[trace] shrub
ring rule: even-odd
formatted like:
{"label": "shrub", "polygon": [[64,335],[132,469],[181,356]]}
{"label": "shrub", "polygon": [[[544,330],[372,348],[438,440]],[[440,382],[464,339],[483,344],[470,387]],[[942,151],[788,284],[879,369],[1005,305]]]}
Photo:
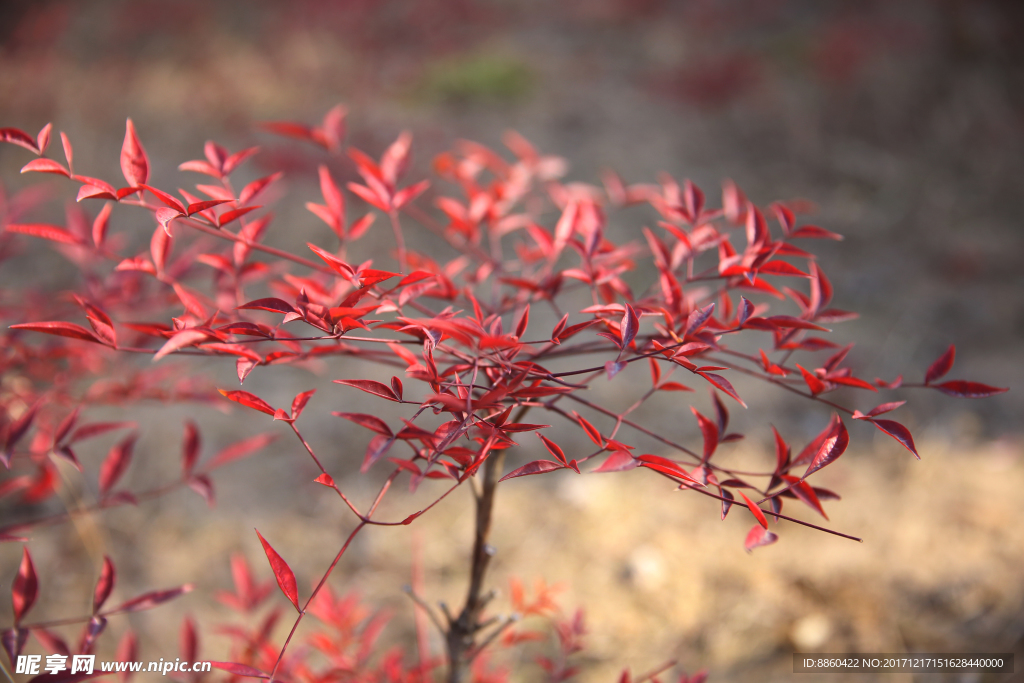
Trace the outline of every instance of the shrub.
{"label": "shrub", "polygon": [[[572,678],[585,629],[581,613],[564,618],[543,583],[532,594],[512,584],[513,616],[491,615],[487,575],[494,499],[501,481],[559,471],[610,473],[643,468],[689,493],[713,499],[723,519],[736,505],[754,521],[743,543],[748,551],[778,541],[768,522],[791,522],[852,539],[848,534],[804,520],[805,513],[822,516],[836,493],[815,485],[814,474],[844,454],[850,439],[845,420],[867,421],[918,456],[910,430],[887,416],[905,401],[874,398],[881,391],[924,389],[964,398],[987,397],[1007,389],[945,377],[955,362],[952,345],[915,383],[859,378],[846,363],[850,349],[823,336],[855,313],[830,307],[833,287],[807,245],[841,236],[797,220],[801,204],[780,202],[759,209],[729,180],[723,184],[721,208],[709,208],[696,185],[662,176],[657,184],[628,185],[609,171],[602,187],[561,181],[566,166],[510,132],[504,139],[514,159],[468,141],[434,159],[432,179],[407,180],[412,137],[404,132],[377,160],[345,144],[345,109],[336,107],[316,126],[274,121],[263,128],[320,147],[326,156],[318,172],[323,201],[306,207],[329,228],[308,253],[293,253],[263,242],[273,219],[258,203],[282,173],[264,176],[236,190],[231,177],[258,149],[233,152],[208,141],[203,159],[183,162],[179,170],[204,176],[195,191],[174,194],[150,184],[149,161],[130,119],[120,155],[125,186],[75,173],[71,141],[61,133],[65,163],[46,157],[51,125],[34,138],[16,128],[1,129],[0,138],[37,154],[21,171],[61,175],[80,186],[65,225],[27,221],[44,196],[30,187],[5,202],[0,248],[8,259],[26,236],[48,240],[78,271],[74,293],[41,290],[29,282],[5,286],[2,418],[4,497],[18,496],[20,520],[0,528],[0,541],[28,543],[25,534],[188,487],[214,504],[214,470],[264,448],[284,429],[321,472],[315,481],[351,521],[351,531],[310,595],[301,598],[290,564],[257,532],[278,587],[297,614],[283,643],[271,637],[281,609],[256,622],[255,610],[274,595],[239,555],[230,559],[236,590],[218,598],[243,616],[246,626],[227,629],[234,643],[229,661],[214,664],[235,678],[306,681],[493,681],[509,675],[495,649],[516,647],[537,635],[518,624],[520,616],[547,617],[557,647],[535,659],[553,682]],[[398,650],[378,655],[374,645],[387,618],[332,590],[327,581],[357,534],[412,523],[464,484],[473,489],[475,530],[465,605],[437,614],[413,584],[416,607],[442,634],[447,652],[430,652],[420,623],[419,659]],[[86,418],[100,406],[127,406],[146,399],[187,403],[232,401],[265,415],[272,432],[247,437],[203,461],[197,425],[185,422],[180,479],[152,489],[131,492],[120,484],[135,455],[136,424]],[[105,558],[89,616],[50,622],[27,621],[40,586],[27,544],[12,590],[14,620],[2,639],[12,665],[31,634],[53,654],[91,653],[110,616],[154,607],[188,592],[189,585],[149,592],[113,608],[105,606],[117,576],[112,559]],[[757,380],[775,391],[801,396],[822,413],[821,432],[795,454],[774,426],[775,465],[760,472],[740,472],[720,464],[715,455],[744,436],[729,430],[729,403],[747,406],[729,378]],[[372,377],[340,377],[337,397],[300,392],[289,405],[275,405],[247,390],[209,387],[194,357],[234,360],[238,379],[342,355],[377,365]],[[342,489],[298,425],[364,393],[365,412],[331,412],[370,433],[361,468],[389,471],[372,499]],[[93,504],[57,514],[45,505],[60,491],[56,460],[83,469],[74,451],[80,442],[111,432],[122,434],[99,468]],[[694,421],[703,439],[695,444],[652,430],[633,415],[648,400]],[[392,518],[380,519],[377,509],[399,479],[431,489],[434,502]],[[658,222],[636,241],[616,244],[605,235],[611,211],[648,211]],[[148,248],[133,255],[134,234],[107,231],[113,208],[148,216]],[[395,241],[392,254],[367,254],[358,244],[380,217]],[[405,231],[410,224],[431,232],[443,247],[428,255],[406,247]],[[197,659],[196,626],[188,619],[182,629],[182,659]],[[53,628],[81,623],[83,635],[72,649]],[[136,638],[128,631],[118,647],[118,659],[135,660]],[[615,390],[610,406],[585,391],[606,382]],[[710,409],[700,412],[687,393],[710,390]],[[388,402],[405,410],[400,424],[375,408]],[[322,623],[293,643],[307,614]],[[675,663],[633,679],[655,681]],[[352,171],[360,180],[341,186],[335,176]],[[560,447],[578,436],[590,446]]]}

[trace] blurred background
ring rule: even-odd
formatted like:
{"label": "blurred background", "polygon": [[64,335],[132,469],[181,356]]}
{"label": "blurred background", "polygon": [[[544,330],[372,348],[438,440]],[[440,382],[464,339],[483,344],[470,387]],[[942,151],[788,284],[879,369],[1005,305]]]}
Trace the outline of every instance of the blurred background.
{"label": "blurred background", "polygon": [[[837,293],[835,306],[861,312],[841,333],[858,344],[851,357],[857,376],[890,378],[909,368],[911,382],[952,342],[959,350],[952,376],[1012,387],[1010,393],[980,402],[915,392],[899,418],[913,430],[923,458],[920,463],[886,436],[857,429],[850,453],[820,476],[845,499],[828,505],[833,527],[866,538],[858,544],[788,526],[779,543],[748,556],[741,547],[747,524],[640,475],[514,482],[500,492],[493,585],[505,586],[509,576],[563,582],[562,604],[586,607],[590,633],[580,681],[611,680],[624,665],[641,672],[674,657],[689,671],[710,667],[713,681],[791,680],[791,652],[1022,651],[1024,636],[1024,532],[1022,528],[1024,377],[1024,40],[1024,3],[1014,0],[691,0],[293,0],[289,2],[176,0],[6,1],[0,5],[0,124],[34,132],[50,120],[74,141],[78,172],[116,178],[125,117],[132,117],[151,159],[156,185],[182,183],[176,164],[199,156],[205,139],[234,149],[260,144],[252,174],[285,167],[290,198],[279,203],[269,243],[300,245],[321,229],[302,203],[316,197],[316,153],[256,131],[255,123],[279,118],[313,123],[339,101],[349,108],[349,143],[376,157],[404,128],[415,133],[414,164],[423,171],[434,155],[463,137],[498,148],[503,130],[517,129],[543,151],[568,159],[571,179],[597,184],[602,169],[612,167],[629,182],[651,182],[661,170],[698,183],[716,206],[720,181],[730,177],[758,204],[797,197],[814,202],[814,222],[847,238],[817,250]],[[223,657],[227,640],[205,625],[232,618],[209,597],[230,585],[228,555],[242,551],[269,577],[251,526],[257,526],[289,560],[306,588],[334,553],[334,538],[349,528],[342,511],[301,489],[312,478],[287,444],[218,478],[220,506],[211,512],[190,491],[102,518],[101,548],[70,526],[32,542],[43,580],[42,614],[67,614],[60,596],[89,596],[89,568],[108,551],[122,568],[122,592],[195,581],[197,592],[167,608],[130,618],[154,659],[175,651],[180,614],[199,616],[205,657]],[[468,494],[405,529],[365,534],[339,568],[333,586],[388,606],[396,614],[389,639],[410,638],[412,607],[398,589],[409,581],[412,532],[421,536],[427,595],[457,604],[464,588],[470,534]],[[176,454],[186,408],[142,407],[143,449]],[[760,406],[753,426],[771,420],[802,446],[828,418],[785,401]],[[356,469],[366,436],[328,422],[309,427],[341,472]],[[328,380],[358,372],[334,366],[320,380],[297,373],[254,379],[248,390],[291,395],[318,382],[334,401],[345,399]],[[267,426],[248,415],[200,417],[210,449]],[[751,433],[730,458],[763,465],[771,456],[769,434]],[[24,152],[0,146],[0,171],[9,192],[36,180],[18,176]],[[131,475],[137,483],[175,470],[172,462],[140,458]],[[15,573],[17,547],[4,543],[0,555],[5,583]],[[210,376],[229,386],[233,369],[209,368]],[[801,680],[871,680],[871,676],[806,676]],[[637,226],[622,224],[614,238],[640,237]],[[673,425],[673,410],[649,418]],[[358,454],[338,446],[355,437]],[[350,487],[367,486],[354,472]]]}

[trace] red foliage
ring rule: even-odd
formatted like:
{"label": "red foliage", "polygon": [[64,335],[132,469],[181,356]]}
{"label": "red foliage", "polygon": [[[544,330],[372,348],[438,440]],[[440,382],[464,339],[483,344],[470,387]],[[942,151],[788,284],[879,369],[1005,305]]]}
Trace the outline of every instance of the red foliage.
{"label": "red foliage", "polygon": [[[299,681],[427,681],[443,666],[471,669],[474,680],[504,680],[505,672],[488,664],[489,651],[534,638],[508,618],[491,627],[473,598],[460,616],[434,620],[449,639],[449,659],[421,650],[418,662],[397,651],[377,655],[374,647],[387,615],[372,615],[351,596],[337,597],[325,582],[355,536],[368,528],[409,524],[469,479],[481,480],[486,502],[499,481],[557,471],[619,472],[642,467],[720,505],[723,518],[738,495],[757,521],[744,540],[748,550],[777,541],[768,519],[844,534],[780,512],[787,498],[826,518],[822,502],[837,496],[811,484],[810,476],[842,456],[851,438],[842,415],[870,422],[917,455],[911,434],[900,422],[878,418],[904,402],[886,402],[864,413],[847,406],[902,382],[863,381],[845,363],[849,350],[818,335],[856,314],[829,307],[834,291],[806,240],[842,238],[816,226],[798,224],[793,205],[755,206],[730,181],[723,185],[722,208],[710,208],[698,187],[663,175],[656,184],[627,185],[609,173],[604,188],[560,181],[565,163],[542,155],[518,135],[507,136],[512,159],[467,141],[433,161],[434,178],[408,180],[412,135],[404,133],[377,159],[344,145],[345,109],[337,106],[316,127],[283,121],[265,125],[266,130],[314,143],[341,163],[350,160],[363,183],[347,183],[365,215],[350,224],[345,207],[357,204],[321,165],[322,203],[307,208],[331,229],[309,255],[287,252],[264,242],[272,217],[255,202],[277,173],[234,190],[229,177],[258,150],[229,151],[211,141],[202,160],[186,161],[179,168],[214,178],[179,196],[150,184],[149,159],[130,119],[120,157],[126,188],[73,172],[71,142],[61,133],[67,167],[45,157],[50,125],[34,138],[17,129],[0,129],[0,139],[41,155],[22,171],[62,174],[81,187],[65,226],[20,222],[36,195],[27,192],[8,201],[0,249],[7,256],[21,239],[46,239],[83,274],[73,299],[25,289],[4,291],[3,371],[25,379],[2,397],[3,477],[0,494],[36,504],[58,494],[52,455],[80,466],[72,446],[102,433],[136,428],[129,422],[80,422],[91,408],[144,400],[233,402],[268,415],[267,429],[289,429],[321,472],[315,481],[334,491],[353,516],[354,529],[307,600],[302,602],[292,568],[259,536],[278,586],[303,619],[308,613],[323,623],[298,649],[269,640],[280,611],[228,631],[235,643],[231,661],[216,665],[232,675]],[[362,468],[390,468],[387,482],[371,507],[360,509],[341,490],[296,426],[314,392],[300,392],[286,412],[248,391],[215,389],[187,370],[190,357],[233,359],[240,382],[283,363],[307,363],[334,355],[380,364],[376,377],[335,380],[349,396],[410,406],[401,425],[370,413],[332,412],[372,432]],[[795,458],[777,430],[775,466],[757,475],[729,470],[715,457],[742,435],[726,432],[730,414],[720,393],[746,407],[733,381],[748,377],[832,411],[826,427]],[[203,461],[200,434],[191,421],[184,429],[181,479],[144,492],[119,488],[132,462],[137,433],[132,431],[114,446],[100,468],[92,514],[187,486],[214,504],[214,470],[268,445],[274,433],[252,436]],[[645,400],[677,401],[693,388],[668,378],[675,371],[712,393],[713,420],[692,407],[702,439],[688,446],[628,417]],[[551,619],[555,650],[536,659],[551,681],[568,680],[585,632],[582,615],[562,617],[542,584],[533,603],[514,585],[516,610]],[[154,607],[187,591],[189,586],[146,594],[102,612],[115,580],[114,563],[106,558],[79,649],[87,652],[111,615]],[[47,623],[25,624],[40,585],[27,548],[13,587],[14,621],[2,639],[13,660],[30,632],[47,637]],[[586,398],[588,386],[635,377],[637,362],[651,370],[652,386],[634,405],[605,407]],[[392,519],[377,518],[378,504],[402,475],[415,488],[434,478],[435,502]],[[961,379],[936,384],[953,366],[952,346],[913,387],[971,399],[1007,390]],[[390,224],[396,260],[386,271],[352,257],[377,212]],[[644,242],[616,243],[606,234],[610,213],[645,204],[661,217],[656,229],[644,228]],[[257,582],[243,559],[231,560],[236,590],[218,600],[247,615],[270,596],[270,584]],[[150,219],[149,250],[127,254],[125,235],[107,233],[111,206]],[[403,233],[411,221],[444,242],[450,257],[407,250]],[[537,412],[570,434],[581,427],[593,447],[567,455],[555,426],[522,421]],[[0,527],[0,541],[23,542],[21,532],[70,519],[68,513]],[[200,638],[190,620],[183,631],[184,655],[195,658]],[[735,337],[757,337],[758,356],[736,350]],[[666,454],[640,453],[636,439],[661,443]],[[502,476],[506,454],[526,461]],[[401,441],[412,456],[384,458]],[[482,545],[473,564],[483,575],[487,554]],[[327,669],[306,656],[312,649],[325,656]],[[143,367],[131,362],[142,355],[160,363]],[[97,205],[94,219],[79,206]],[[469,639],[454,646],[456,629]],[[327,398],[311,403],[325,413]],[[209,251],[210,237],[224,246]]]}

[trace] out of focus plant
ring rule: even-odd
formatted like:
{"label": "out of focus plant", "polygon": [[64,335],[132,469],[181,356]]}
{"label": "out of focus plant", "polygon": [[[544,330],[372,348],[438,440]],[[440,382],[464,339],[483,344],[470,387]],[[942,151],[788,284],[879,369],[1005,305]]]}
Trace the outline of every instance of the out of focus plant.
{"label": "out of focus plant", "polygon": [[[227,631],[234,644],[228,661],[215,664],[230,677],[293,681],[500,681],[511,675],[502,652],[539,637],[521,617],[544,616],[552,627],[554,650],[535,655],[548,681],[569,680],[585,629],[582,614],[563,618],[543,583],[532,594],[513,583],[513,615],[493,612],[488,577],[495,496],[502,483],[530,475],[578,476],[644,470],[680,490],[709,499],[716,515],[749,514],[753,523],[743,542],[748,551],[778,541],[773,524],[793,523],[852,539],[848,534],[812,522],[838,494],[816,485],[816,474],[846,452],[851,420],[870,424],[918,456],[910,431],[887,415],[904,404],[880,391],[931,390],[962,398],[980,398],[1006,390],[976,382],[944,379],[954,364],[953,346],[913,382],[857,378],[846,361],[852,347],[829,339],[830,327],[856,315],[832,306],[833,288],[808,245],[841,236],[798,220],[796,202],[757,207],[731,181],[724,182],[720,207],[710,207],[696,185],[664,175],[654,184],[628,185],[609,172],[602,187],[562,180],[567,166],[511,132],[505,139],[511,157],[466,141],[435,159],[430,179],[407,179],[412,138],[405,132],[376,159],[345,144],[345,109],[337,106],[316,126],[274,121],[263,128],[322,148],[319,178],[323,201],[306,206],[327,227],[306,254],[272,247],[272,217],[258,203],[279,172],[237,187],[231,177],[258,149],[231,152],[213,142],[179,170],[202,178],[191,192],[150,184],[149,160],[130,120],[120,154],[124,185],[77,173],[70,140],[61,133],[64,160],[46,157],[52,126],[33,137],[16,128],[1,129],[0,138],[37,155],[21,171],[62,175],[79,190],[63,225],[31,221],[42,195],[29,188],[0,204],[0,251],[10,258],[21,240],[46,239],[79,273],[73,293],[44,291],[30,279],[8,278],[3,294],[2,497],[17,497],[22,519],[0,527],[0,541],[26,544],[13,589],[14,622],[3,631],[3,645],[13,663],[32,634],[50,653],[90,653],[111,616],[156,606],[188,591],[188,586],[150,592],[113,608],[105,606],[116,577],[114,561],[105,558],[89,615],[47,622],[28,619],[39,585],[26,537],[70,520],[189,487],[213,505],[216,469],[267,446],[283,430],[294,438],[291,455],[311,458],[320,473],[305,495],[334,497],[349,532],[311,593],[299,593],[285,539],[259,539],[286,604],[257,621],[254,611],[274,594],[240,556],[230,559],[236,592],[217,598],[246,619]],[[464,605],[435,611],[415,581],[411,593],[421,616],[418,658],[401,649],[382,653],[374,646],[387,618],[332,590],[327,581],[356,536],[411,524],[463,485],[473,490],[475,530]],[[198,427],[185,422],[179,479],[135,492],[122,486],[142,424],[89,417],[99,407],[129,406],[143,399],[190,403],[229,400],[266,415],[268,429],[204,459]],[[729,404],[747,407],[730,378],[748,377],[779,393],[801,396],[822,425],[818,435],[795,451],[774,426],[775,462],[761,471],[737,471],[717,457],[743,435],[729,431]],[[330,396],[300,392],[289,405],[275,405],[243,389],[209,387],[194,362],[213,358],[234,363],[240,383],[254,373],[274,376],[282,365],[352,358],[376,364],[378,371],[355,379],[330,362],[339,391]],[[326,411],[369,432],[361,469],[388,471],[380,491],[343,490],[299,426]],[[81,442],[113,431],[122,434],[96,473],[91,505],[48,516],[31,515],[60,491],[57,460],[83,470],[75,451]],[[648,427],[633,413],[650,401],[699,428],[698,443]],[[434,502],[382,519],[377,510],[402,479],[430,490]],[[617,212],[645,205],[656,221],[633,240],[616,244],[605,231]],[[132,236],[107,230],[113,209],[134,215],[150,241],[143,253],[126,252]],[[393,237],[393,253],[366,253],[358,241],[381,220]],[[414,225],[435,235],[436,251],[427,255],[406,247],[405,234]],[[183,625],[183,659],[197,659],[198,633],[190,619]],[[426,619],[442,634],[445,652],[430,652]],[[83,635],[71,646],[53,629],[78,623]],[[374,409],[388,401],[407,410],[400,423]],[[128,631],[119,648],[119,659],[136,659],[134,636]],[[274,626],[294,608],[287,639],[273,639]],[[657,681],[672,664],[636,678],[623,672],[621,681]],[[599,400],[590,390],[611,382],[611,400]],[[344,169],[362,180],[341,185],[334,178]],[[589,447],[562,448],[578,434]],[[358,398],[361,410],[336,410]],[[320,625],[299,630],[308,614]],[[711,392],[704,409],[693,399]]]}

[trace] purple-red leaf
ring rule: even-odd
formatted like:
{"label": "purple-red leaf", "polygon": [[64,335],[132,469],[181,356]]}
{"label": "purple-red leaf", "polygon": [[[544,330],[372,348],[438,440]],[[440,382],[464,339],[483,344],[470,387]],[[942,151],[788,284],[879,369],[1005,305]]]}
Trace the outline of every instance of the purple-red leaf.
{"label": "purple-red leaf", "polygon": [[748,533],[744,545],[747,552],[751,552],[755,548],[772,544],[778,540],[778,536],[774,533],[761,526],[754,526]]}
{"label": "purple-red leaf", "polygon": [[121,478],[127,469],[131,461],[134,445],[139,435],[131,434],[113,447],[108,454],[101,466],[99,476],[99,488],[101,496],[105,496]]}
{"label": "purple-red leaf", "polygon": [[558,461],[562,463],[562,465],[568,465],[566,457],[562,449],[552,441],[543,435],[538,433],[539,438],[540,438],[549,452],[556,457]]}
{"label": "purple-red leaf", "polygon": [[291,408],[291,416],[293,421],[298,419],[298,418],[311,398],[317,390],[313,389],[298,394],[293,400]]}
{"label": "purple-red leaf", "polygon": [[332,415],[344,418],[384,436],[388,437],[392,437],[393,433],[386,423],[381,419],[375,416],[366,414],[341,412],[332,412]]}
{"label": "purple-red leaf", "polygon": [[865,414],[855,411],[852,418],[861,420],[874,417],[878,415],[886,413],[896,409],[906,403],[906,401],[897,401],[895,402],[888,402],[877,406]]}
{"label": "purple-red leaf", "polygon": [[546,460],[538,460],[529,463],[515,470],[504,476],[500,481],[523,476],[539,474],[561,469],[565,469],[567,466],[557,462]]}
{"label": "purple-red leaf", "polygon": [[849,436],[846,428],[841,419],[834,417],[831,428],[821,444],[803,476],[805,478],[814,472],[826,466],[842,455],[849,443]]}
{"label": "purple-red leaf", "polygon": [[739,494],[750,511],[761,526],[765,529],[767,529],[767,520],[762,510],[740,491]]}
{"label": "purple-red leaf", "polygon": [[879,429],[885,433],[888,434],[898,441],[919,459],[921,459],[917,451],[910,431],[900,423],[892,420],[884,419],[871,419],[870,421]]}
{"label": "purple-red leaf", "polygon": [[93,614],[98,613],[109,596],[112,591],[115,584],[116,576],[115,566],[108,556],[104,556],[103,566],[101,572],[94,590],[93,605]]}
{"label": "purple-red leaf", "polygon": [[244,457],[267,446],[277,438],[276,434],[264,433],[237,442],[226,447],[217,454],[204,466],[204,470],[209,471]]}
{"label": "purple-red leaf", "polygon": [[951,345],[937,360],[932,363],[926,372],[924,380],[924,384],[929,384],[947,374],[954,364],[955,356],[955,345]]}
{"label": "purple-red leaf", "polygon": [[0,142],[6,142],[18,145],[35,153],[41,153],[35,140],[26,133],[16,128],[9,128],[0,128]]}
{"label": "purple-red leaf", "polygon": [[234,401],[246,406],[273,416],[276,412],[271,406],[261,399],[253,394],[242,390],[228,391],[219,389],[218,391],[224,396],[230,400]]}
{"label": "purple-red leaf", "polygon": [[293,572],[285,561],[271,546],[262,536],[257,530],[257,534],[264,549],[273,572],[280,588],[284,594],[298,611],[301,611],[298,604],[298,597],[296,580]]}
{"label": "purple-red leaf", "polygon": [[135,612],[150,609],[164,603],[190,592],[193,588],[192,584],[186,584],[179,587],[171,589],[156,591],[151,591],[130,600],[118,607],[104,613],[108,615],[127,612]]}
{"label": "purple-red leaf", "polygon": [[200,437],[198,429],[194,422],[188,421],[185,426],[182,455],[182,467],[183,475],[187,477],[193,470],[198,458],[200,447]]}
{"label": "purple-red leaf", "polygon": [[712,455],[717,447],[719,439],[719,433],[717,425],[705,417],[691,405],[691,410],[697,419],[703,438],[704,446],[702,458],[702,462],[706,462]]}
{"label": "purple-red leaf", "polygon": [[717,374],[706,372],[698,372],[698,374],[705,378],[711,384],[731,397],[739,403],[745,408],[748,406],[745,403],[739,396],[729,381],[725,378]]}
{"label": "purple-red leaf", "polygon": [[380,382],[371,380],[334,380],[334,383],[338,383],[356,388],[368,393],[384,398],[391,401],[399,401],[400,399],[392,387],[390,387]]}
{"label": "purple-red leaf", "polygon": [[936,385],[930,385],[934,388],[948,395],[961,398],[981,398],[990,396],[1001,393],[1007,392],[1009,388],[1002,388],[994,387],[980,383],[961,380],[955,380]]}
{"label": "purple-red leaf", "polygon": [[629,303],[625,303],[625,309],[626,309],[620,324],[621,338],[621,348],[627,348],[636,336],[639,328],[639,319],[633,307]]}
{"label": "purple-red leaf", "polygon": [[594,473],[615,472],[630,470],[637,467],[641,464],[627,451],[613,451],[601,466],[590,471]]}
{"label": "purple-red leaf", "polygon": [[23,546],[23,557],[16,577],[12,586],[12,601],[15,625],[17,626],[25,615],[32,607],[38,595],[38,580],[32,559],[27,548]]}

